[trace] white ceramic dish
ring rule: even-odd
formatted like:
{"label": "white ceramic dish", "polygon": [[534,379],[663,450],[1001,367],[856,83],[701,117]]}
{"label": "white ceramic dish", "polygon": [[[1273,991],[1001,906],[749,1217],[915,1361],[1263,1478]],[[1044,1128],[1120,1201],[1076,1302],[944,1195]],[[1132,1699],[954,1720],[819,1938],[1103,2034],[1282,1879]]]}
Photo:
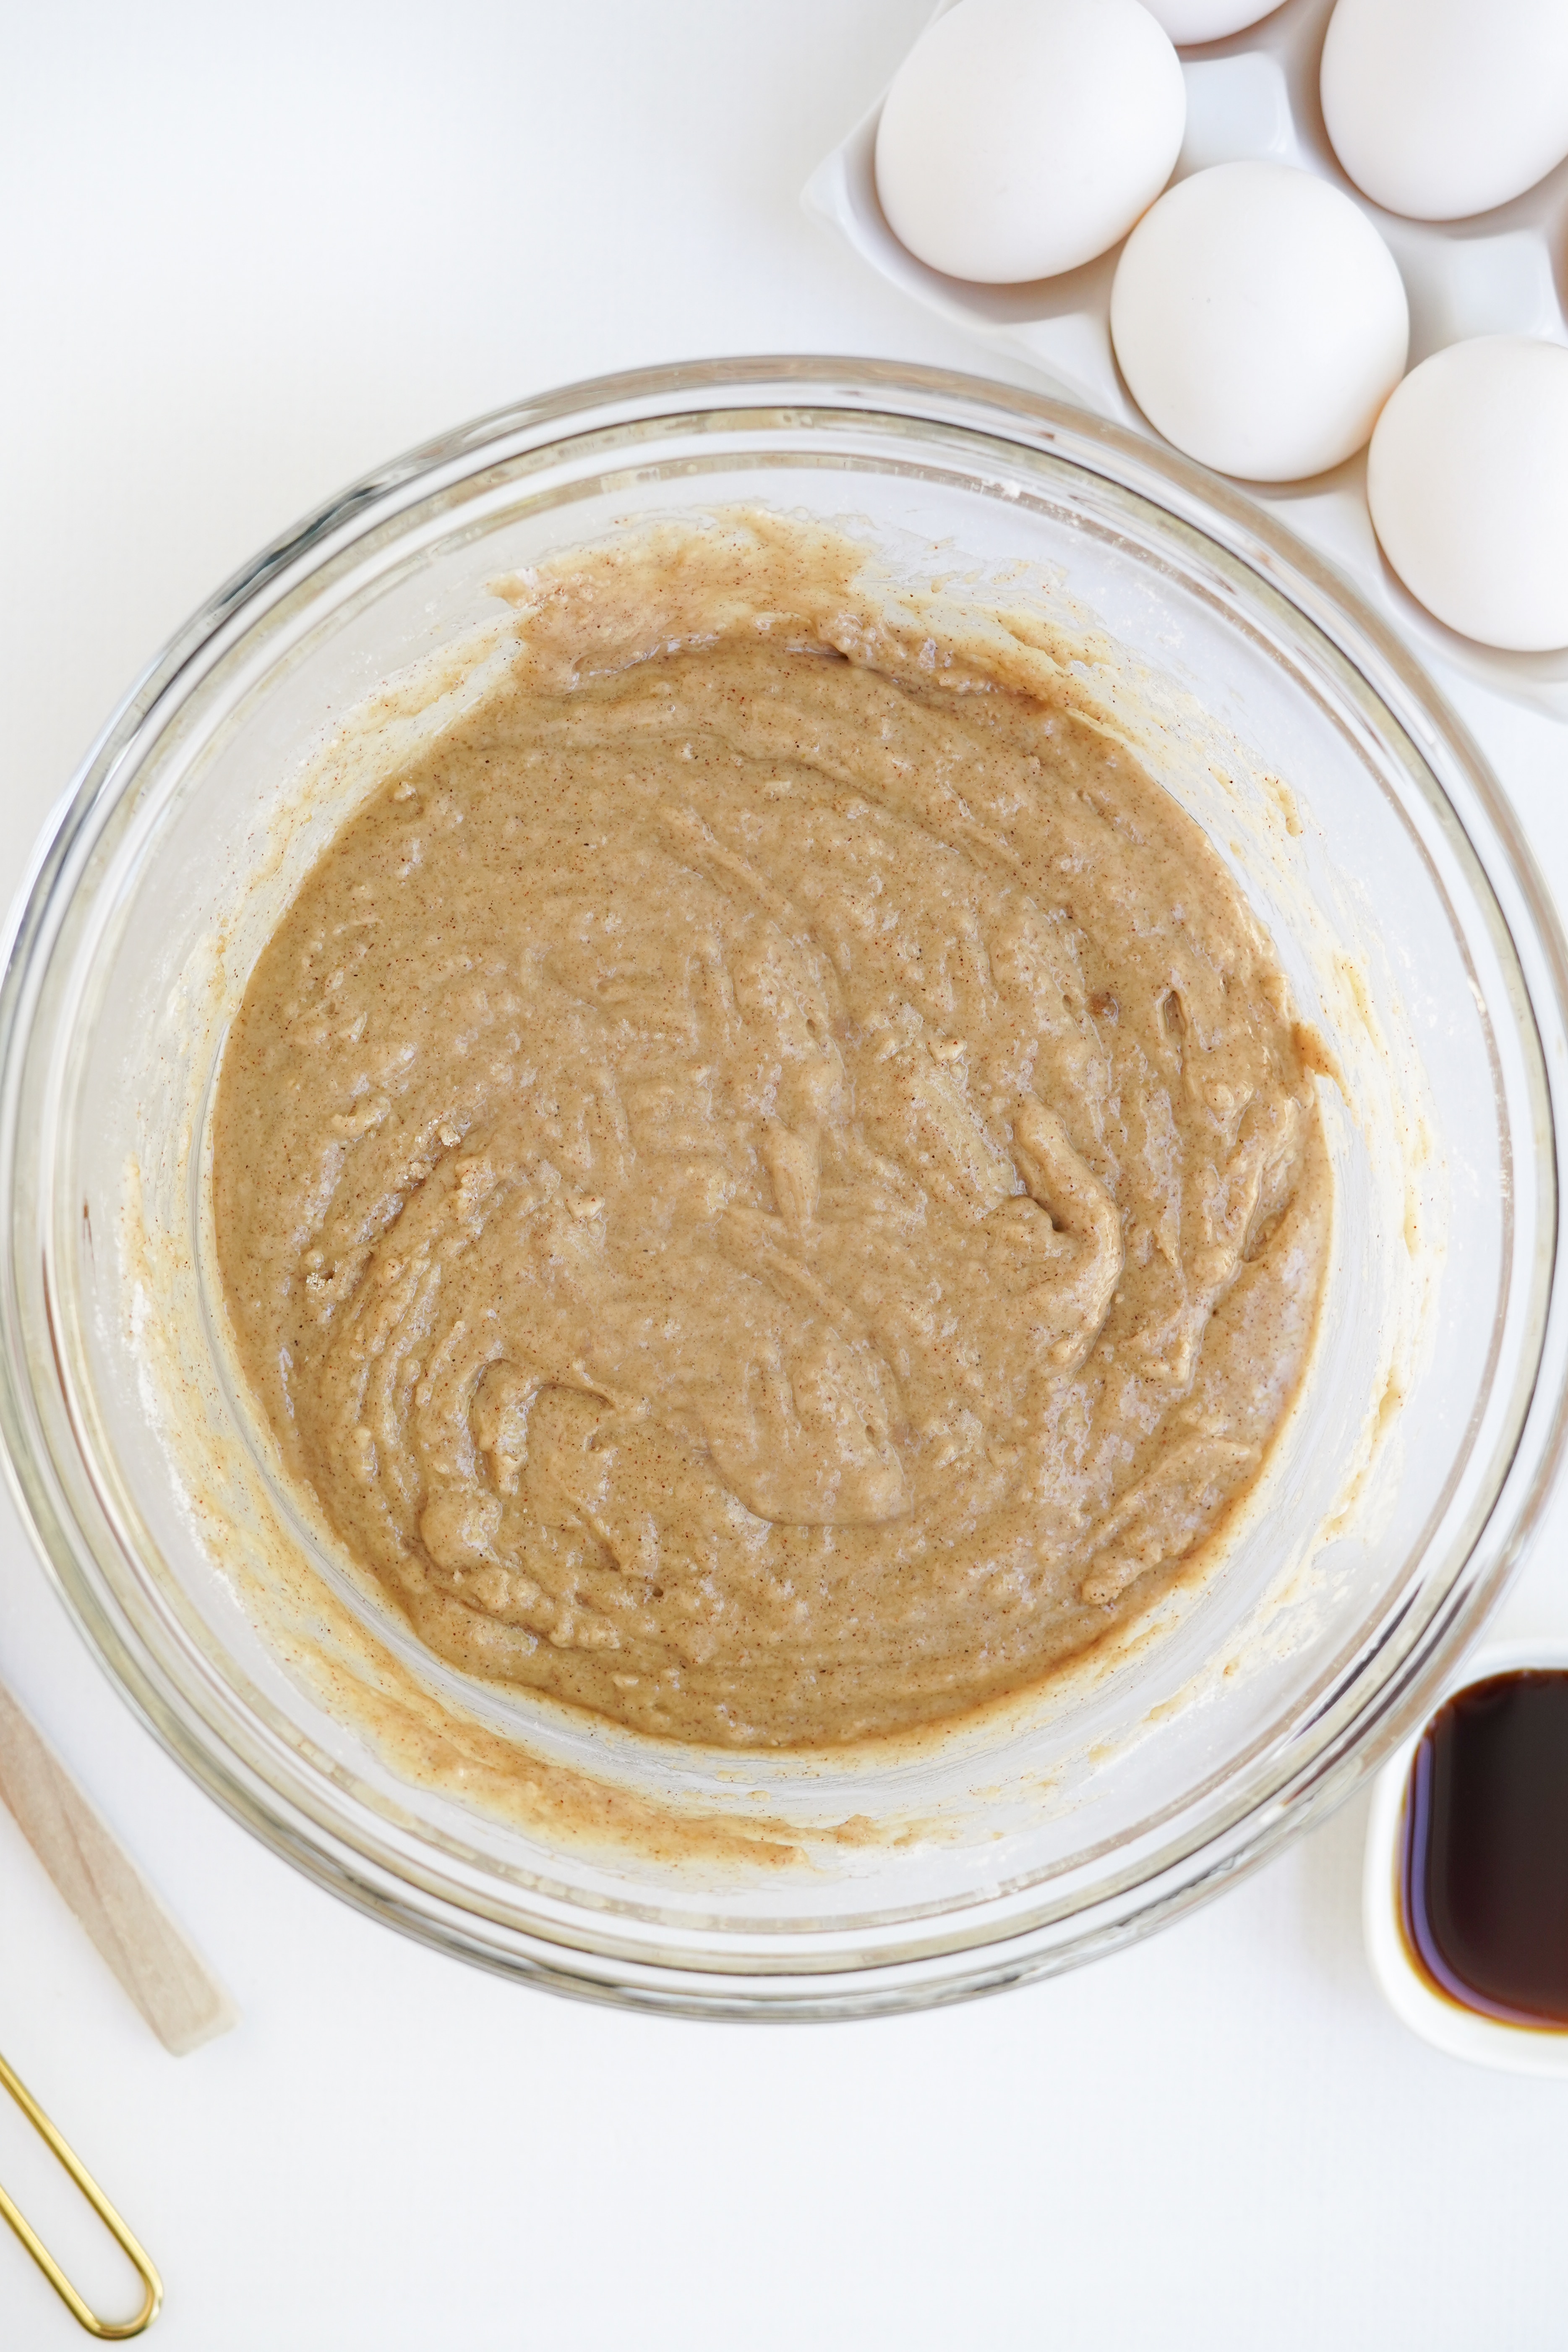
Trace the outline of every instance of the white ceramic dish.
{"label": "white ceramic dish", "polygon": [[[1397,218],[1364,198],[1340,169],[1326,135],[1318,98],[1319,62],[1332,0],[1289,0],[1269,16],[1227,39],[1183,51],[1189,121],[1174,179],[1224,162],[1264,158],[1318,173],[1353,198],[1389,244],[1405,280],[1411,308],[1410,366],[1458,340],[1493,333],[1524,334],[1568,344],[1568,161],[1515,201],[1472,219],[1440,225]],[[1021,285],[987,286],[948,278],[922,264],[893,236],[878,201],[873,163],[881,99],[813,174],[802,195],[805,208],[840,234],[868,266],[927,310],[1028,369],[1064,395],[1167,446],[1132,402],[1115,363],[1109,329],[1110,289],[1121,247],[1060,277]],[[1366,511],[1363,452],[1331,471],[1298,484],[1245,488],[1340,568],[1418,648],[1515,698],[1568,716],[1568,649],[1527,656],[1488,649],[1444,627],[1407,593],[1383,559]]]}
{"label": "white ceramic dish", "polygon": [[[1467,2009],[1437,1991],[1412,1956],[1402,1927],[1400,1883],[1405,1791],[1415,1753],[1430,1716],[1383,1767],[1375,1784],[1365,1843],[1363,1874],[1363,1927],[1368,1958],[1381,1990],[1400,2021],[1429,2043],[1453,2056],[1506,2072],[1568,2079],[1568,2031],[1510,2024]],[[1434,1702],[1432,1713],[1457,1692],[1492,1675],[1531,1669],[1568,1669],[1567,1637],[1555,1641],[1537,1638],[1487,1644],[1453,1671]]]}

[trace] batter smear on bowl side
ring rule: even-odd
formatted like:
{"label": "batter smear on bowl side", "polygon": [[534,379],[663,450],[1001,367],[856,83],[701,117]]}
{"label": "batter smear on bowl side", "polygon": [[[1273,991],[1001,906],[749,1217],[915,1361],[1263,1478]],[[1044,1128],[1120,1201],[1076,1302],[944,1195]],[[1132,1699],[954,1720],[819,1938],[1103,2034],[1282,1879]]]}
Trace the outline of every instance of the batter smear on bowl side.
{"label": "batter smear on bowl side", "polygon": [[431,1649],[469,1671],[536,1687],[645,1732],[731,1747],[830,1744],[935,1722],[1037,1682],[1216,1557],[1224,1522],[1256,1480],[1309,1361],[1328,1247],[1331,1183],[1311,1073],[1272,948],[1200,829],[1119,740],[1043,626],[892,588],[858,544],[823,528],[748,511],[578,554],[511,583],[519,649],[497,687],[357,808],[310,875],[258,964],[226,1051],[216,1116],[213,1212],[237,1360],[288,1470]]}

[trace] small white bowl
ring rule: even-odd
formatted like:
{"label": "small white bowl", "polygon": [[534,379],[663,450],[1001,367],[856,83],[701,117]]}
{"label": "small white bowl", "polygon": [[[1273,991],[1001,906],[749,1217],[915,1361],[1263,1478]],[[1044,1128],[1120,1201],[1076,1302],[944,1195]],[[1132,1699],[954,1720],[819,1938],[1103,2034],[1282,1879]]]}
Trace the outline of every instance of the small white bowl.
{"label": "small white bowl", "polygon": [[1436,1990],[1410,1950],[1402,1924],[1402,1852],[1405,1792],[1419,1742],[1443,1704],[1457,1692],[1495,1675],[1525,1670],[1568,1670],[1568,1639],[1539,1639],[1488,1643],[1458,1666],[1416,1732],[1394,1753],[1375,1781],[1364,1850],[1363,1906],[1365,1946],[1374,1978],[1394,2012],[1409,2029],[1447,2054],[1506,2072],[1568,2078],[1568,2030],[1511,2024],[1467,2009]]}

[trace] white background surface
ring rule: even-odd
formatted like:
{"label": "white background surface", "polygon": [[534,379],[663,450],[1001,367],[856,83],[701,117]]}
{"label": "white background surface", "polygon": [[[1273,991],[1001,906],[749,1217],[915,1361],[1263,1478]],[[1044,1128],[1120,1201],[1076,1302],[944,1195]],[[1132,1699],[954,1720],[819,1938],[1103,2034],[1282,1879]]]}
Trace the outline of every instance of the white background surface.
{"label": "white background surface", "polygon": [[[436,1958],[321,1895],[229,1823],[142,1731],[85,1651],[0,1499],[0,1665],[235,1990],[245,2017],[232,2036],[177,2063],[157,2047],[0,1812],[0,2045],[71,2135],[165,2271],[162,2352],[510,2352],[1076,2348],[1212,2352],[1560,2347],[1568,2338],[1568,2085],[1486,2074],[1417,2043],[1381,2005],[1360,1951],[1358,1804],[1222,1901],[1143,1946],[1070,1977],[945,2013],[864,2026],[740,2028],[647,2021],[559,2001]],[[882,84],[924,20],[929,0],[446,0],[446,5],[278,0],[267,8],[7,3],[0,120],[0,898],[107,711],[170,629],[258,544],[353,476],[419,438],[520,394],[604,370],[730,351],[833,350],[984,368],[963,341],[913,310],[797,213],[799,185]],[[1568,734],[1470,688],[1458,694],[1568,898]],[[0,2346],[32,2352],[84,2341],[6,2233],[0,2232]],[[1568,1631],[1567,1505],[1558,1505],[1502,1622]],[[55,2212],[52,2190],[8,2115],[0,2116],[0,2178]]]}

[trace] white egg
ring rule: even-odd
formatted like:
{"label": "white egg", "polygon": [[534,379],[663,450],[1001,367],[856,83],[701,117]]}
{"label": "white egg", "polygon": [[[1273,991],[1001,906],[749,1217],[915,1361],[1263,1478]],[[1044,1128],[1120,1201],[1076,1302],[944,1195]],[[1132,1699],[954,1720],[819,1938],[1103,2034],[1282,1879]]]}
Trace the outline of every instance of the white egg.
{"label": "white egg", "polygon": [[1282,0],[1268,0],[1260,6],[1258,0],[1145,0],[1150,11],[1177,46],[1192,46],[1217,40],[1255,24],[1276,11]]}
{"label": "white egg", "polygon": [[1498,336],[1450,345],[1415,368],[1388,401],[1373,435],[1368,459],[1367,495],[1374,529],[1390,564],[1418,601],[1451,627],[1490,646],[1535,652],[1568,646],[1568,349],[1522,337]]}
{"label": "white egg", "polygon": [[1362,446],[1404,369],[1408,347],[1408,307],[1402,279],[1389,249],[1352,199],[1314,175],[1275,163],[1240,161],[1197,173],[1168,191],[1132,232],[1119,263],[1111,293],[1110,321],[1116,356],[1132,395],[1150,420],[1181,450],[1220,471],[1261,482],[1300,478],[1335,466]]}
{"label": "white egg", "polygon": [[1185,125],[1185,86],[1170,39],[1138,0],[963,0],[931,26],[911,51],[888,94],[876,141],[876,178],[882,208],[894,233],[920,259],[949,275],[991,283],[1029,280],[1069,270],[1114,246],[1158,194],[1175,163]]}
{"label": "white egg", "polygon": [[1530,188],[1568,153],[1568,0],[1337,0],[1321,54],[1321,93],[1325,123],[1336,154],[1350,178],[1375,203],[1394,213],[1423,220],[1459,219],[1490,209]]}

